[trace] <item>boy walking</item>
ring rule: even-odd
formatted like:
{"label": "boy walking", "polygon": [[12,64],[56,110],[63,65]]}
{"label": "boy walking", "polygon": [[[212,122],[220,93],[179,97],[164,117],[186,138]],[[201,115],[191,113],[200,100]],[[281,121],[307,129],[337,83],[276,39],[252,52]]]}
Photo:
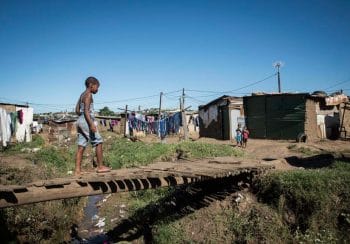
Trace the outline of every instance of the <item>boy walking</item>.
{"label": "boy walking", "polygon": [[80,96],[78,101],[76,105],[76,112],[79,116],[77,122],[78,142],[78,149],[76,154],[76,158],[75,173],[76,176],[81,174],[81,163],[83,154],[85,149],[89,141],[92,146],[96,148],[97,166],[97,173],[103,173],[108,172],[112,169],[103,165],[103,153],[102,146],[103,140],[97,130],[97,123],[94,117],[93,99],[92,95],[97,93],[100,85],[99,81],[94,77],[88,77],[85,82],[86,89]]}

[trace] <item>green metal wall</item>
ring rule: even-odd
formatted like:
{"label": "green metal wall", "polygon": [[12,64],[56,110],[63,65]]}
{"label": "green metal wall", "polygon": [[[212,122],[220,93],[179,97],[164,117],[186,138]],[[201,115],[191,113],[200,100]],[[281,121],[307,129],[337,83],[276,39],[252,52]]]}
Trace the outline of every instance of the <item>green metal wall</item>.
{"label": "green metal wall", "polygon": [[243,100],[247,126],[250,131],[250,136],[253,138],[280,139],[296,139],[299,133],[303,133],[305,129],[305,119],[306,99],[308,94],[283,94],[279,95],[264,95],[244,97]]}

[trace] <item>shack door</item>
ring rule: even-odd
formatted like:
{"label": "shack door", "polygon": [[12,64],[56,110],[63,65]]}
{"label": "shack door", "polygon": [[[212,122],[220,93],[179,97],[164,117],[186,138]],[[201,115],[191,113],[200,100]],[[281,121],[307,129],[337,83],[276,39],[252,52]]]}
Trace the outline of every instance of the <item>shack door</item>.
{"label": "shack door", "polygon": [[231,115],[230,117],[231,123],[230,122],[231,127],[230,129],[231,131],[231,139],[235,139],[236,131],[236,130],[238,126],[238,119],[240,116],[240,110],[232,110],[230,111]]}
{"label": "shack door", "polygon": [[219,111],[221,112],[221,116],[222,122],[221,120],[222,137],[223,140],[229,140],[230,138],[230,128],[229,113],[227,106],[220,106],[220,107]]}

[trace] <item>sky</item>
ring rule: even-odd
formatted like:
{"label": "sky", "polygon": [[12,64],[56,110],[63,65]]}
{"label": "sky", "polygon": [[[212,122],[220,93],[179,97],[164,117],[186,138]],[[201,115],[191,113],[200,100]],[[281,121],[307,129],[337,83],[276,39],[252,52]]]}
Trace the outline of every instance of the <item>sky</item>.
{"label": "sky", "polygon": [[222,95],[243,96],[255,91],[278,92],[276,71],[272,63],[282,60],[281,79],[283,92],[312,92],[316,90],[331,92],[341,89],[350,94],[350,0],[332,0],[238,1],[214,1],[198,0],[174,1],[154,0],[150,1],[116,0],[95,1],[83,0],[66,1],[0,0],[0,102],[22,103],[27,102],[38,112],[72,110],[79,96],[84,89],[84,81],[89,76],[95,76],[102,84],[94,99],[96,109],[106,106],[115,111],[128,105],[130,109],[159,107],[160,92],[166,93],[162,98],[162,107],[175,108],[179,106],[179,98],[185,88],[185,106],[190,106],[194,109]]}

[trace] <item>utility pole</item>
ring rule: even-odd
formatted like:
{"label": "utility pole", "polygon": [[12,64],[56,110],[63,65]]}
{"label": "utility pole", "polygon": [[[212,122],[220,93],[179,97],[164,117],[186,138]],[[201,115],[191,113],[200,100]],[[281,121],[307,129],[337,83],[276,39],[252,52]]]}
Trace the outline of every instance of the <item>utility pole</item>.
{"label": "utility pole", "polygon": [[277,68],[278,84],[278,92],[281,93],[281,87],[280,72],[280,67],[284,66],[282,65],[284,64],[280,61],[278,61],[273,64],[275,68]]}
{"label": "utility pole", "polygon": [[180,97],[180,107],[182,115],[182,120],[184,135],[184,139],[187,140],[188,138],[188,134],[187,121],[185,109],[185,90],[183,87],[182,100]]}
{"label": "utility pole", "polygon": [[162,101],[163,92],[160,92],[160,97],[159,108],[158,115],[158,119],[159,121],[161,117],[161,113]]}
{"label": "utility pole", "polygon": [[124,137],[128,136],[127,135],[127,130],[128,122],[127,113],[128,109],[128,105],[126,105],[125,110],[125,117],[124,132]]}

